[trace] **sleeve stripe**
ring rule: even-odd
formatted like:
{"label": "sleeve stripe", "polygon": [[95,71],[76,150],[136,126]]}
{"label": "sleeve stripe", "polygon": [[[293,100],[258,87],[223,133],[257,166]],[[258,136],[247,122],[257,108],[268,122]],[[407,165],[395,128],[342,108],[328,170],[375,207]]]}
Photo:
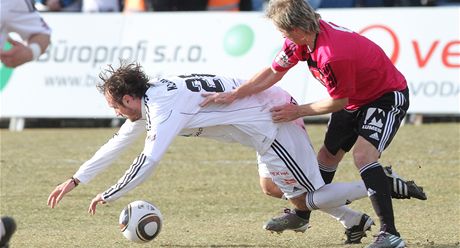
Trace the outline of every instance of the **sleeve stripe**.
{"label": "sleeve stripe", "polygon": [[[140,154],[136,159],[135,162],[131,166],[129,172],[125,175],[122,183],[120,184],[125,185],[130,181],[131,181],[133,177],[134,177],[138,170],[144,162],[145,160],[145,156],[144,154]],[[133,175],[134,176],[129,176],[129,175]],[[132,174],[135,173],[134,175]]]}
{"label": "sleeve stripe", "polygon": [[136,159],[134,163],[131,166],[129,170],[124,176],[122,182],[116,184],[109,189],[103,193],[103,199],[107,199],[111,197],[111,196],[115,194],[122,189],[135,177],[146,160],[146,156],[144,154],[140,154]]}
{"label": "sleeve stripe", "polygon": [[288,48],[287,46],[285,49],[285,54],[290,57],[292,56],[296,48],[296,45],[294,44],[290,44]]}

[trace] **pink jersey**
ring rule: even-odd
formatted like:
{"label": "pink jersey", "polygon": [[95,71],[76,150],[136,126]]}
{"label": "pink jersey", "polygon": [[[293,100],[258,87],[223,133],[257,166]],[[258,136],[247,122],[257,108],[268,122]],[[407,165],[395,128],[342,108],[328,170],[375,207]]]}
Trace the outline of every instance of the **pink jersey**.
{"label": "pink jersey", "polygon": [[387,92],[403,90],[408,86],[404,77],[396,68],[380,47],[365,37],[344,28],[328,22],[320,20],[320,32],[317,37],[315,47],[313,51],[309,51],[306,45],[298,46],[290,40],[286,39],[282,49],[275,58],[272,64],[272,68],[276,71],[284,71],[288,70],[300,61],[307,61],[310,70],[314,77],[322,83],[327,89],[330,96],[335,99],[345,98],[349,98],[349,102],[345,109],[350,110],[355,110],[362,106],[375,100]]}

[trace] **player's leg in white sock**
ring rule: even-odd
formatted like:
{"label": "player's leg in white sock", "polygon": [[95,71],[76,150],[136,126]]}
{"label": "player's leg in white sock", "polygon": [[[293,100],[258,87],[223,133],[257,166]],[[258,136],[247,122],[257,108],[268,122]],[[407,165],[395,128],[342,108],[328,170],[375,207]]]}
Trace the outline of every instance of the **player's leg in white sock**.
{"label": "player's leg in white sock", "polygon": [[362,181],[355,181],[357,182],[339,183],[333,183],[322,186],[321,188],[313,192],[309,192],[307,195],[306,200],[307,207],[312,210],[317,209],[322,209],[333,208],[348,204],[355,200],[367,197],[367,191],[365,186]]}
{"label": "player's leg in white sock", "polygon": [[346,206],[341,206],[341,207],[325,209],[320,209],[318,210],[327,213],[332,217],[339,221],[346,229],[353,227],[355,225],[359,224],[362,214],[363,213],[353,210]]}

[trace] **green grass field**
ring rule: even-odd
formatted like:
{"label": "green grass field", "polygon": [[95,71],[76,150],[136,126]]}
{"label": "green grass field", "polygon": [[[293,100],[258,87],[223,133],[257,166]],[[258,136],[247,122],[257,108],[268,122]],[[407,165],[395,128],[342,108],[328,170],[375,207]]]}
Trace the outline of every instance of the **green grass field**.
{"label": "green grass field", "polygon": [[[312,214],[311,222],[312,228],[303,234],[288,232],[278,235],[269,233],[261,228],[264,222],[271,217],[279,214],[288,202],[265,196],[259,188],[255,156],[254,151],[236,144],[226,144],[204,139],[178,137],[170,148],[152,177],[145,183],[116,202],[99,206],[95,216],[87,215],[87,209],[92,198],[116,182],[143,147],[142,139],[138,142],[108,169],[87,185],[81,185],[66,196],[56,209],[49,209],[46,204],[48,195],[55,186],[68,178],[114,133],[116,129],[31,129],[20,132],[11,132],[1,129],[0,214],[14,216],[19,224],[11,243],[12,248],[35,247],[43,248],[48,247],[143,247],[124,239],[118,228],[118,215],[126,204],[137,199],[143,199],[154,202],[162,211],[164,218],[163,230],[156,240],[143,246],[153,247],[362,247],[372,241],[372,235],[364,238],[361,245],[341,245],[344,240],[343,228],[337,221],[318,211]],[[410,247],[428,247],[445,248],[460,247],[460,123],[445,124],[428,124],[420,126],[407,125],[402,127],[389,149],[384,153],[381,162],[392,165],[399,174],[408,179],[413,179],[424,188],[428,196],[428,201],[412,200],[395,200],[394,204],[397,227]],[[339,168],[334,181],[360,180],[348,154]],[[326,125],[309,125],[308,129],[316,150],[320,147]],[[365,212],[377,220],[368,198],[351,203],[352,208]],[[371,234],[376,234],[378,228],[374,227]]]}

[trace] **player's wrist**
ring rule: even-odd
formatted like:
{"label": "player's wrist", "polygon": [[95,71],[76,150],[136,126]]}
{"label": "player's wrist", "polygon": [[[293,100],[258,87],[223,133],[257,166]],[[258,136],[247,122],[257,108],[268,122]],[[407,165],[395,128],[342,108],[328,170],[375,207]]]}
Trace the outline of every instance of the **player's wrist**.
{"label": "player's wrist", "polygon": [[80,182],[77,178],[73,177],[70,178],[71,181],[74,185],[76,188],[78,186]]}
{"label": "player's wrist", "polygon": [[105,192],[101,193],[100,194],[100,198],[102,203],[104,204],[108,202],[108,200],[104,193]]}
{"label": "player's wrist", "polygon": [[27,47],[31,50],[32,54],[32,60],[34,61],[38,60],[38,59],[42,53],[42,50],[39,44],[37,43],[29,43]]}
{"label": "player's wrist", "polygon": [[300,106],[296,106],[296,118],[300,118],[303,117],[302,111],[302,107]]}

